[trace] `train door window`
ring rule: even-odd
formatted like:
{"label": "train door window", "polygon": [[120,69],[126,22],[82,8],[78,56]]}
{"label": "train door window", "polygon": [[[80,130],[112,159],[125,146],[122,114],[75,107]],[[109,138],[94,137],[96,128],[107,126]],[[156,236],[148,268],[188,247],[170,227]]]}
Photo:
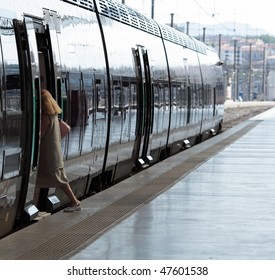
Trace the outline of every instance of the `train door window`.
{"label": "train door window", "polygon": [[20,79],[19,64],[14,30],[12,20],[0,18],[0,42],[1,46],[0,51],[0,91],[1,96],[0,100],[1,104],[0,119],[0,154],[1,180],[19,175],[21,152],[20,144],[22,112],[22,103]]}
{"label": "train door window", "polygon": [[36,30],[36,37],[38,54],[39,64],[40,80],[41,84],[41,88],[45,88],[48,89],[52,94],[56,93],[52,87],[52,79],[51,75],[52,75],[51,71],[49,67],[49,62],[48,64],[49,59],[47,43],[47,39],[45,35],[44,28],[44,26],[40,23],[34,23]]}

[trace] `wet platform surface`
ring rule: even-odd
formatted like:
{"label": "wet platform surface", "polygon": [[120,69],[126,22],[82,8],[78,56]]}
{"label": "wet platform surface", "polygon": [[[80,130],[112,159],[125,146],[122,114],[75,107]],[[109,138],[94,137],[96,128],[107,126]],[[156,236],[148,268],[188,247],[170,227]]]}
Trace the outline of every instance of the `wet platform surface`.
{"label": "wet platform surface", "polygon": [[238,140],[202,164],[197,168],[174,184],[171,188],[160,195],[104,234],[97,240],[75,254],[71,259],[217,259],[249,259],[275,259],[275,110],[273,109],[252,119],[252,122],[260,123]]}
{"label": "wet platform surface", "polygon": [[57,213],[0,240],[0,259],[56,259],[89,260],[95,259],[106,260],[139,260],[179,259],[198,260],[232,260],[275,259],[275,112],[273,108],[204,142],[165,160],[133,176],[108,189],[82,201],[83,211],[76,213]]}

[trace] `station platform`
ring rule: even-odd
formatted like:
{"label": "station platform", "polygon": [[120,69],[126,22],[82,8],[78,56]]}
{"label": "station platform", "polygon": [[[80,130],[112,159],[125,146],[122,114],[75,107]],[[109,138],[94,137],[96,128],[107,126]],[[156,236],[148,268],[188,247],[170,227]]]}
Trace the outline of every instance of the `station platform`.
{"label": "station platform", "polygon": [[74,213],[57,213],[0,240],[0,259],[13,260],[47,259],[86,260],[236,260],[275,260],[275,107],[204,142],[167,159],[129,178],[106,190],[82,201],[83,211]]}

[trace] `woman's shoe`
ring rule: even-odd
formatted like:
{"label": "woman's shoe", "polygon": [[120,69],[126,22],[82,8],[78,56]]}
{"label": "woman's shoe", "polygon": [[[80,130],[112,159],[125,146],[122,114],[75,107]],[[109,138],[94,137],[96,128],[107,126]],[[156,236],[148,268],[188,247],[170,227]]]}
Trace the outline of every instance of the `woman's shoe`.
{"label": "woman's shoe", "polygon": [[81,205],[80,204],[75,206],[65,208],[63,211],[64,212],[74,212],[81,211]]}

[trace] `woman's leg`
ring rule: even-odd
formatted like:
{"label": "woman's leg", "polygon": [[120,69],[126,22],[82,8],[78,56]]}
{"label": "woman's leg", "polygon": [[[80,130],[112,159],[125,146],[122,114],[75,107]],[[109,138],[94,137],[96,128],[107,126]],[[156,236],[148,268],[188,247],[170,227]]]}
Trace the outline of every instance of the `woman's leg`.
{"label": "woman's leg", "polygon": [[72,207],[74,207],[80,205],[80,201],[77,199],[72,190],[69,184],[67,184],[67,185],[62,188],[62,189],[68,197],[71,203]]}

